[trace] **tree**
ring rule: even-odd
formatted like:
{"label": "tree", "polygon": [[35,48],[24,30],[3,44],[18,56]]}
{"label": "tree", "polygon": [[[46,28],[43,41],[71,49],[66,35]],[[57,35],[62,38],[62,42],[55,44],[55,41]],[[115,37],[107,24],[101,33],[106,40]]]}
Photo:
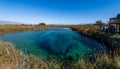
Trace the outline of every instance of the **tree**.
{"label": "tree", "polygon": [[96,21],[96,25],[104,25],[104,24],[101,20],[97,20],[99,21]]}
{"label": "tree", "polygon": [[99,26],[101,28],[105,25],[101,20],[97,20],[99,21],[96,21],[95,25]]}
{"label": "tree", "polygon": [[44,23],[40,23],[37,25],[47,25]]}

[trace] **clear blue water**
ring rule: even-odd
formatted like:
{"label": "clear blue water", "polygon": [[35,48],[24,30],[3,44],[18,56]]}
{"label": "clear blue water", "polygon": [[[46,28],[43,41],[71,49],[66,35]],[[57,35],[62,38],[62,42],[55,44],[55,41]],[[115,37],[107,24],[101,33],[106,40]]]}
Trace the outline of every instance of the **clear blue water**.
{"label": "clear blue water", "polygon": [[103,46],[97,42],[91,39],[85,37],[72,31],[69,29],[61,28],[57,28],[59,29],[53,29],[45,31],[39,32],[34,32],[30,31],[28,32],[14,33],[3,35],[0,36],[0,40],[10,42],[18,49],[22,51],[23,51],[23,53],[30,55],[30,54],[34,55],[43,59],[46,59],[50,57],[57,57],[61,59],[63,59],[67,57],[68,58],[70,57],[74,59],[83,58],[87,56],[89,56],[93,54],[94,53],[94,49],[98,50],[96,51],[100,50],[104,51],[105,50],[104,46]]}

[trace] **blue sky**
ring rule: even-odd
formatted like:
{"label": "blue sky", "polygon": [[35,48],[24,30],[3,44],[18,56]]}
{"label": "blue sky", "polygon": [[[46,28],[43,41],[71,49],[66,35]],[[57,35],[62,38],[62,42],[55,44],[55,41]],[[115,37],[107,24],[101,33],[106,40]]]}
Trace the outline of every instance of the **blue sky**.
{"label": "blue sky", "polygon": [[110,17],[115,17],[119,12],[120,14],[120,0],[0,0],[0,20],[11,21],[17,22],[28,23],[36,24],[40,22],[44,22],[48,24],[78,24],[93,23],[97,20],[103,20],[101,21],[106,22],[108,21]]}

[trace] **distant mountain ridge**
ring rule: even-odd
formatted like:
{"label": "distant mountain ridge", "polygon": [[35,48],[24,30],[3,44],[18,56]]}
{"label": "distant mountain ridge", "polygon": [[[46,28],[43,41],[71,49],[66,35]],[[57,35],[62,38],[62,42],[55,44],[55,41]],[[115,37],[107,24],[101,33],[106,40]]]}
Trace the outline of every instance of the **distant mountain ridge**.
{"label": "distant mountain ridge", "polygon": [[9,21],[6,21],[0,20],[0,24],[2,25],[7,24],[24,24],[22,23]]}

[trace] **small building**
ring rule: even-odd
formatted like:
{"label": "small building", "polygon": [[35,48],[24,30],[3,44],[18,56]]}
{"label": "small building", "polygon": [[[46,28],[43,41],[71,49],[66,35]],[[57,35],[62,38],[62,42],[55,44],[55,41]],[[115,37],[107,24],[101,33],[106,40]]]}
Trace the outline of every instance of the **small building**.
{"label": "small building", "polygon": [[[120,14],[119,14],[114,18],[110,18],[109,27],[110,32],[113,31],[111,32],[115,31],[113,32],[120,33]],[[111,29],[112,29],[112,30],[111,31]],[[114,29],[115,30],[113,30],[113,29]]]}

